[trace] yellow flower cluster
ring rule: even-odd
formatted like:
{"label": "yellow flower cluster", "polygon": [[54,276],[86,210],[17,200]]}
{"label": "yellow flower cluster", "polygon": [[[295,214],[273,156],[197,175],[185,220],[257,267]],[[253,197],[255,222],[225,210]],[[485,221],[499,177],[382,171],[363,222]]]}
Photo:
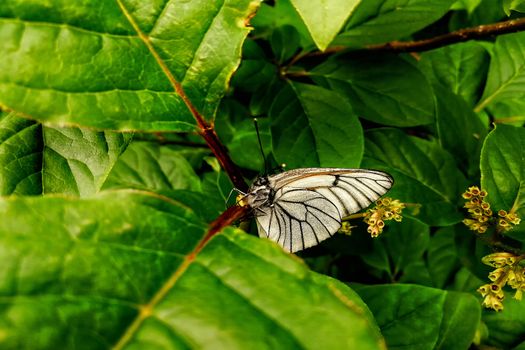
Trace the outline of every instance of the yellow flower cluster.
{"label": "yellow flower cluster", "polygon": [[479,189],[477,186],[471,186],[462,196],[469,201],[464,206],[468,211],[470,218],[463,219],[463,223],[470,229],[480,234],[485,233],[491,224],[495,225],[498,232],[504,232],[510,230],[522,220],[514,213],[512,211],[508,213],[504,210],[499,210],[496,217],[494,217],[489,203],[484,200],[487,195],[487,192]]}
{"label": "yellow flower cluster", "polygon": [[483,199],[487,196],[487,191],[482,191],[476,186],[472,186],[461,196],[469,201],[463,207],[467,208],[471,218],[464,219],[463,222],[469,229],[481,234],[485,233],[489,226],[489,220],[493,214],[490,208],[490,204]]}
{"label": "yellow flower cluster", "polygon": [[518,256],[507,252],[500,252],[487,255],[481,260],[485,264],[497,268],[488,275],[492,283],[486,284],[480,287],[477,291],[484,297],[483,306],[499,311],[503,309],[502,303],[504,297],[503,287],[507,285],[516,291],[514,297],[516,299],[521,300],[523,292],[525,289],[525,267],[519,263],[525,258],[525,255]]}
{"label": "yellow flower cluster", "polygon": [[368,209],[364,218],[364,222],[368,225],[367,231],[370,233],[372,237],[376,237],[382,232],[385,225],[384,220],[394,220],[398,222],[402,221],[402,211],[406,206],[398,200],[394,200],[390,198],[386,197],[376,201],[376,205],[373,209]]}
{"label": "yellow flower cluster", "polygon": [[519,225],[519,224],[521,220],[516,214],[512,213],[508,213],[504,210],[499,210],[498,212],[498,216],[499,218],[497,222],[498,227],[501,232],[504,232],[509,230],[512,229],[513,225]]}

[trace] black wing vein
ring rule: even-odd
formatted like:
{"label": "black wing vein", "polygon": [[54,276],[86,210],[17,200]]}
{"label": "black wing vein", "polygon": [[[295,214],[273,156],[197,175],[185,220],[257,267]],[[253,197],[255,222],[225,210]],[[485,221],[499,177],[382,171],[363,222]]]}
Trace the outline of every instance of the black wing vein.
{"label": "black wing vein", "polygon": [[[368,195],[355,185],[343,180],[344,179],[340,179],[340,183],[341,182],[345,183],[354,189],[358,192],[365,198],[371,202],[373,202],[373,198],[372,200]],[[343,188],[341,187],[340,187],[338,188]],[[367,187],[368,189],[368,186]],[[354,198],[355,200],[355,197]]]}

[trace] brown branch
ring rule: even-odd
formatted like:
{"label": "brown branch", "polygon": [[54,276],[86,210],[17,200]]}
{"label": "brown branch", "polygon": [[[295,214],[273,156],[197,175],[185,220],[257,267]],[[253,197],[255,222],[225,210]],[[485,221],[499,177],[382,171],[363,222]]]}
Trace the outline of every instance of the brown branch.
{"label": "brown branch", "polygon": [[463,29],[423,40],[404,42],[395,41],[387,43],[367,46],[363,51],[372,52],[418,52],[425,51],[456,43],[468,41],[474,39],[479,39],[486,38],[491,36],[517,32],[525,30],[525,17],[520,19],[510,20],[486,25],[482,25],[470,28]]}
{"label": "brown branch", "polygon": [[200,130],[200,133],[218,160],[221,166],[225,171],[236,188],[243,192],[247,192],[248,186],[243,177],[238,167],[234,163],[230,157],[226,148],[220,141],[215,131],[212,126],[206,126],[205,128]]}
{"label": "brown branch", "polygon": [[230,225],[246,216],[250,210],[249,207],[245,206],[234,205],[225,211],[216,219],[211,223],[207,232],[203,239],[199,243],[194,250],[190,255],[190,258],[197,255],[212,237],[219,233],[224,228]]}
{"label": "brown branch", "polygon": [[363,48],[351,49],[344,46],[335,46],[327,48],[325,51],[317,51],[300,55],[292,61],[295,63],[305,58],[318,57],[327,56],[345,51],[352,52],[389,52],[393,53],[414,52],[419,52],[426,51],[460,42],[470,41],[469,40],[486,38],[491,36],[517,32],[525,30],[525,18],[517,19],[469,28],[467,28],[441,35],[432,38],[415,41],[404,42],[394,41],[386,43],[370,45]]}
{"label": "brown branch", "polygon": [[193,104],[183,89],[182,85],[175,77],[165,62],[156,50],[147,34],[143,32],[128,9],[127,9],[122,0],[116,0],[122,12],[136,32],[138,36],[143,42],[151,54],[155,59],[157,63],[170,82],[174,90],[179,96],[185,104],[195,119],[199,128],[199,132],[203,137],[223,168],[227,173],[235,187],[242,191],[246,191],[248,187],[238,167],[234,164],[225,147],[220,141],[217,136],[212,125],[208,123]]}

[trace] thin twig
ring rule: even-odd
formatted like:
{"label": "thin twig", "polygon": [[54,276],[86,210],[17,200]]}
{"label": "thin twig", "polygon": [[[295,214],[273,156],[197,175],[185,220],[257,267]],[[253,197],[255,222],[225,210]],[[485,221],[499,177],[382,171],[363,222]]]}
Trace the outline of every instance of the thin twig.
{"label": "thin twig", "polygon": [[517,32],[525,30],[525,18],[521,18],[492,24],[478,26],[459,30],[427,39],[415,41],[403,42],[395,41],[387,43],[367,46],[364,50],[375,52],[421,52],[456,43],[468,41],[474,39],[479,39],[486,38],[491,36]]}
{"label": "thin twig", "polygon": [[525,30],[525,18],[520,18],[496,23],[467,28],[441,35],[432,38],[414,41],[409,41],[405,42],[395,41],[379,44],[369,45],[363,48],[350,49],[344,46],[335,46],[327,48],[325,51],[316,51],[299,57],[293,60],[294,63],[305,58],[328,56],[337,53],[345,51],[352,52],[388,52],[392,53],[415,52],[419,52],[426,51],[453,44],[470,40],[487,38],[492,36],[523,31]]}

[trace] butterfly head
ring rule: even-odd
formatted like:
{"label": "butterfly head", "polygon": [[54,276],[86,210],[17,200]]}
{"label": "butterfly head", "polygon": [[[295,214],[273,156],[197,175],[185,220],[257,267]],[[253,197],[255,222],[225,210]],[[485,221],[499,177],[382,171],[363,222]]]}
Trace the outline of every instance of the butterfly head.
{"label": "butterfly head", "polygon": [[267,204],[269,204],[271,195],[273,192],[268,177],[262,176],[256,179],[250,187],[246,195],[242,201],[245,205],[248,205],[252,208],[257,208]]}

